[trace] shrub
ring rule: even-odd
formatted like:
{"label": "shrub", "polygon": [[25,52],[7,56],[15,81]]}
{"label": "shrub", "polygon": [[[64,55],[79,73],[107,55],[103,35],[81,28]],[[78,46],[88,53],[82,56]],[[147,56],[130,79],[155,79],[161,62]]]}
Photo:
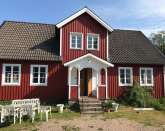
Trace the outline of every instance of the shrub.
{"label": "shrub", "polygon": [[121,99],[125,104],[137,107],[146,107],[147,105],[147,101],[152,98],[151,93],[150,95],[150,90],[145,87],[141,87],[136,83],[132,86],[134,87],[129,87],[127,91],[125,93],[122,99]]}

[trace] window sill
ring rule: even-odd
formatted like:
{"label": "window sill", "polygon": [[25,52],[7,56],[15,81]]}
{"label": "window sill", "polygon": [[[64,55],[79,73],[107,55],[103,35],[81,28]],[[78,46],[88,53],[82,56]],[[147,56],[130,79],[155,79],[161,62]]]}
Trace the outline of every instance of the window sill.
{"label": "window sill", "polygon": [[2,83],[1,86],[20,86],[20,83],[16,84],[17,83]]}
{"label": "window sill", "polygon": [[119,86],[123,87],[124,86],[133,86],[133,84],[119,84]]}
{"label": "window sill", "polygon": [[70,50],[83,50],[83,48],[70,48]]}
{"label": "window sill", "polygon": [[30,86],[47,86],[47,84],[30,84]]}
{"label": "window sill", "polygon": [[99,51],[99,49],[89,49],[87,48],[88,51]]}
{"label": "window sill", "polygon": [[149,86],[153,87],[155,85],[153,84],[140,84],[140,86]]}

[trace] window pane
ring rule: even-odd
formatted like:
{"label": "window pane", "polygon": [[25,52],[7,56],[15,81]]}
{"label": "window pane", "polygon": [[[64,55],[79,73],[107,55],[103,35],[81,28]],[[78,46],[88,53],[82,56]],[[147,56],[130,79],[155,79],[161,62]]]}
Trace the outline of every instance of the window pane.
{"label": "window pane", "polygon": [[11,72],[11,66],[6,66],[5,69],[5,71],[10,72]]}
{"label": "window pane", "polygon": [[11,81],[11,72],[5,72],[5,83],[10,83]]}
{"label": "window pane", "polygon": [[147,84],[152,84],[152,77],[151,70],[147,70]]}
{"label": "window pane", "polygon": [[42,78],[40,78],[40,83],[45,83],[45,78],[40,77]]}
{"label": "window pane", "polygon": [[33,77],[38,77],[38,72],[34,73],[33,72]]}
{"label": "window pane", "polygon": [[94,46],[94,49],[97,49],[98,45],[98,37],[94,37],[94,44],[93,42]]}
{"label": "window pane", "polygon": [[40,77],[46,77],[46,74],[44,73],[40,73]]}
{"label": "window pane", "polygon": [[88,35],[88,47],[89,49],[92,48],[92,36]]}
{"label": "window pane", "polygon": [[129,78],[127,78],[126,81],[127,84],[131,84],[131,79]]}
{"label": "window pane", "polygon": [[130,79],[131,77],[131,70],[130,69],[126,69],[126,79]]}
{"label": "window pane", "polygon": [[38,83],[38,78],[33,77],[35,78],[33,78],[33,83]]}
{"label": "window pane", "polygon": [[18,66],[14,66],[13,68],[13,72],[19,72],[19,67]]}
{"label": "window pane", "polygon": [[33,67],[33,72],[38,72],[38,67]]}
{"label": "window pane", "polygon": [[120,78],[124,78],[124,69],[120,69]]}
{"label": "window pane", "polygon": [[6,83],[10,83],[11,81],[11,66],[6,66],[5,69],[5,81]]}
{"label": "window pane", "polygon": [[18,73],[14,73],[13,76],[13,83],[19,83],[19,74]]}
{"label": "window pane", "polygon": [[124,78],[120,78],[120,83],[125,84]]}
{"label": "window pane", "polygon": [[145,84],[145,70],[142,69],[141,72],[141,77],[140,75],[141,79],[141,83],[144,84]]}
{"label": "window pane", "polygon": [[46,72],[46,68],[45,67],[41,67],[40,70],[41,73],[45,73]]}

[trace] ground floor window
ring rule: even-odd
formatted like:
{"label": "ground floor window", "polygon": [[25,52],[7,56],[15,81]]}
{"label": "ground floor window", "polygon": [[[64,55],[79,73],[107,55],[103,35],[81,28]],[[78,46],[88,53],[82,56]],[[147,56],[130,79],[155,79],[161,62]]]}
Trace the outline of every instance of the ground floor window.
{"label": "ground floor window", "polygon": [[143,86],[153,86],[153,68],[140,68],[140,85]]}
{"label": "ground floor window", "polygon": [[30,85],[37,86],[46,86],[47,84],[48,69],[48,66],[46,65],[31,65],[30,81]]}
{"label": "ground floor window", "polygon": [[21,71],[21,65],[19,64],[3,64],[3,68],[2,79],[2,85],[20,85]]}
{"label": "ground floor window", "polygon": [[133,78],[132,69],[131,67],[119,67],[118,73],[119,75],[118,74],[119,78],[119,86],[132,86],[133,82]]}

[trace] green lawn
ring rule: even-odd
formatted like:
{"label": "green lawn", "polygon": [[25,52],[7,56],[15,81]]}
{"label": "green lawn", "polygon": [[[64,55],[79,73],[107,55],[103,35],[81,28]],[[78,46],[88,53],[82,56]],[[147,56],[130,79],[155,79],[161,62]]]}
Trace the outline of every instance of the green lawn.
{"label": "green lawn", "polygon": [[104,118],[107,119],[123,118],[126,118],[130,120],[134,120],[135,121],[143,124],[149,126],[158,126],[165,125],[165,112],[163,111],[155,111],[157,110],[151,111],[142,111],[139,113],[138,114],[135,110],[134,112],[132,107],[130,107],[120,106],[119,110],[118,112],[114,112],[106,113],[104,114]]}
{"label": "green lawn", "polygon": [[[117,112],[104,113],[101,117],[103,120],[110,119],[125,118],[131,120],[133,120],[148,126],[158,126],[165,125],[165,112],[161,111],[145,111],[138,113],[132,110],[134,109],[131,107],[120,106],[119,109],[119,111]],[[13,125],[12,123],[10,126],[4,127],[0,129],[2,131],[10,131],[27,130],[36,131],[37,129],[36,127],[43,123],[44,121],[40,121],[40,117],[38,115],[34,123],[32,124],[29,119],[25,122],[22,122],[21,126],[17,121],[17,124]],[[56,112],[52,112],[52,118],[50,119],[63,119],[67,121],[67,120],[71,120],[75,118],[80,117],[80,113],[74,112],[67,110],[65,110],[63,114],[61,114]],[[95,117],[91,116],[91,119],[95,119]]]}

